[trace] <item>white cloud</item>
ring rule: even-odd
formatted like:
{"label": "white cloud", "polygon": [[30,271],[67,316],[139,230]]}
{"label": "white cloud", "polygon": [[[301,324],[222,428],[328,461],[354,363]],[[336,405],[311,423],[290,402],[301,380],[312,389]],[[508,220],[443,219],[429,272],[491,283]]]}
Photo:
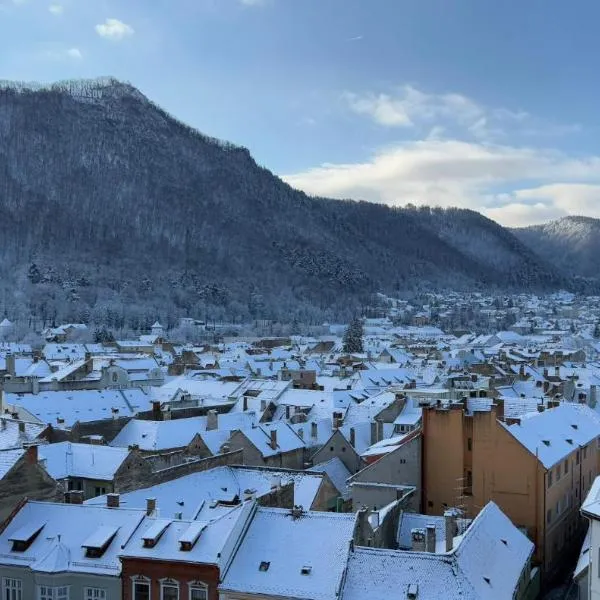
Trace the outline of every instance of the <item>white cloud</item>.
{"label": "white cloud", "polygon": [[456,206],[478,210],[504,224],[511,225],[528,224],[567,214],[600,214],[600,157],[592,156],[582,159],[576,159],[554,150],[442,139],[430,137],[424,140],[400,143],[378,153],[365,162],[342,164],[326,164],[304,172],[283,176],[288,183],[313,195],[359,199],[399,206],[407,204],[442,206]]}
{"label": "white cloud", "polygon": [[77,48],[71,48],[67,50],[67,56],[74,59],[81,60],[83,57],[81,51]]}
{"label": "white cloud", "polygon": [[49,60],[57,61],[70,60],[74,60],[78,61],[83,59],[83,54],[78,48],[74,47],[67,49],[49,49],[43,52],[42,58]]}
{"label": "white cloud", "polygon": [[54,14],[55,15],[59,15],[63,13],[64,11],[64,6],[63,6],[59,4],[51,4],[48,9],[50,13]]}
{"label": "white cloud", "polygon": [[478,121],[484,114],[484,109],[463,95],[452,93],[438,95],[425,93],[409,85],[401,87],[396,95],[367,93],[363,94],[345,93],[344,97],[351,109],[358,114],[369,116],[377,123],[384,126],[398,126],[402,127],[413,126],[420,122],[432,122],[449,119],[466,124],[472,124]]}
{"label": "white cloud", "polygon": [[95,28],[96,32],[102,37],[112,40],[118,41],[134,34],[135,32],[131,26],[115,18],[107,18],[104,23],[96,25]]}

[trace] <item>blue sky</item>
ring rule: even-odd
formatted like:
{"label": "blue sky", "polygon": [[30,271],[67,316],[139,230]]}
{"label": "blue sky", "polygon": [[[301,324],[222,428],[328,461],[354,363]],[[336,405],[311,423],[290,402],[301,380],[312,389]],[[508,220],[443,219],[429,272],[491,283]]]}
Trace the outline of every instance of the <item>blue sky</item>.
{"label": "blue sky", "polygon": [[129,81],[173,114],[205,132],[249,147],[257,161],[308,193],[364,199],[398,205],[407,203],[471,207],[507,225],[527,225],[574,213],[600,217],[600,120],[597,57],[600,53],[600,3],[590,0],[568,3],[563,0],[217,0],[0,0],[0,79],[44,81],[110,75]]}

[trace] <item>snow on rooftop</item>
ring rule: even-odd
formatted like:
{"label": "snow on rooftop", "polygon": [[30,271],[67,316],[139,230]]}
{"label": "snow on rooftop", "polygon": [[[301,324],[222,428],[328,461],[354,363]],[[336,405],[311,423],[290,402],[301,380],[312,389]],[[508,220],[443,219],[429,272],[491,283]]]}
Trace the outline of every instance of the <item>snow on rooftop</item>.
{"label": "snow on rooftop", "polygon": [[295,519],[288,509],[258,508],[250,527],[223,580],[222,590],[251,594],[297,598],[309,598],[313,600],[329,600],[336,597],[345,567],[349,543],[352,538],[356,519],[355,514],[341,514],[322,512],[307,512]]}
{"label": "snow on rooftop", "polygon": [[0,450],[0,480],[3,479],[25,453],[25,450],[21,449],[13,449],[11,450]]}

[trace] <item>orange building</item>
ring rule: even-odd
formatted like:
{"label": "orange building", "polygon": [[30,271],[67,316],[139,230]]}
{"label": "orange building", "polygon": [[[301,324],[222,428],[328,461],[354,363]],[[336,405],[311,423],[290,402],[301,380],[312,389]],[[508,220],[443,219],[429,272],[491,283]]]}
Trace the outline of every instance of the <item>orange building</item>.
{"label": "orange building", "polygon": [[598,472],[598,439],[600,435],[600,415],[585,405],[566,403],[539,413],[526,415],[521,418],[505,419],[501,403],[484,410],[470,411],[463,401],[448,405],[423,409],[423,456],[422,479],[423,507],[427,514],[442,515],[448,507],[463,506],[467,517],[473,518],[489,501],[494,501],[517,527],[522,528],[536,545],[536,558],[542,568],[544,577],[550,580],[565,564],[565,557],[570,551],[577,552],[582,528],[579,508]]}

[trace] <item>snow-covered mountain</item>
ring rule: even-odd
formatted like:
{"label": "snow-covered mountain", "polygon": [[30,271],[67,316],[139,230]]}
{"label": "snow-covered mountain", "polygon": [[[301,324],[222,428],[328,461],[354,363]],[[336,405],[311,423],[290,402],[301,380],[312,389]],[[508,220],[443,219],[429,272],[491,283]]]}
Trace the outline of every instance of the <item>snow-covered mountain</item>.
{"label": "snow-covered mountain", "polygon": [[31,312],[65,322],[91,319],[134,327],[159,315],[172,322],[181,314],[242,319],[257,318],[291,319],[295,315],[308,322],[328,315],[350,315],[375,291],[458,288],[550,289],[569,284],[555,268],[529,250],[511,232],[479,214],[467,210],[395,209],[370,203],[313,198],[293,189],[266,169],[258,166],[246,149],[208,137],[174,119],[130,85],[111,79],[67,82],[45,87],[9,83],[0,84],[0,251],[0,310],[10,314]]}
{"label": "snow-covered mountain", "polygon": [[600,253],[600,219],[580,216],[569,216],[545,224],[523,228],[514,229],[513,233],[525,244],[541,257],[555,265],[567,276],[577,276],[600,279],[600,264],[598,260]]}

